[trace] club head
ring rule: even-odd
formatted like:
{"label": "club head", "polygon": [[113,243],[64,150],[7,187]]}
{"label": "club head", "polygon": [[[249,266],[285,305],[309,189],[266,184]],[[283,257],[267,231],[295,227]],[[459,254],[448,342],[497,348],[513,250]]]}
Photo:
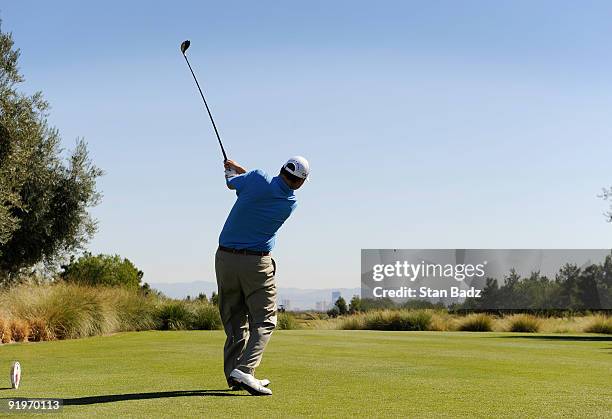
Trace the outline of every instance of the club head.
{"label": "club head", "polygon": [[190,45],[190,41],[188,40],[186,40],[182,42],[180,48],[182,53],[185,54],[186,50],[188,49]]}

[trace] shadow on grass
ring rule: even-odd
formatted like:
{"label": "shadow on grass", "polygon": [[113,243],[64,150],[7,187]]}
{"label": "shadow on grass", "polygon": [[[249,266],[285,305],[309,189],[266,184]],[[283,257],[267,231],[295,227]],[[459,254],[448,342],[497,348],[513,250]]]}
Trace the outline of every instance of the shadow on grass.
{"label": "shadow on grass", "polygon": [[12,387],[3,387],[5,388],[0,388],[0,391],[7,390],[12,390]]}
{"label": "shadow on grass", "polygon": [[207,396],[224,397],[232,397],[247,396],[244,394],[235,394],[237,393],[229,390],[189,390],[187,391],[179,391],[157,392],[143,393],[121,394],[91,396],[75,398],[67,398],[63,399],[63,405],[85,405],[117,402],[121,401],[140,400],[163,398],[186,397],[203,397]]}
{"label": "shadow on grass", "polygon": [[551,335],[541,335],[535,334],[533,335],[499,336],[495,338],[525,339],[543,340],[560,341],[584,341],[607,342],[612,342],[612,336],[579,336]]}

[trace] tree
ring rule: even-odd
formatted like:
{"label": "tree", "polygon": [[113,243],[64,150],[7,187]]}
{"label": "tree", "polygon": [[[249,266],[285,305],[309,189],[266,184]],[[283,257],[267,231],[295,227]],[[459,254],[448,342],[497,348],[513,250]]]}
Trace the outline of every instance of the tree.
{"label": "tree", "polygon": [[482,308],[490,309],[498,307],[500,303],[499,298],[499,288],[498,281],[493,278],[487,277],[485,286],[482,293],[482,297],[479,302]]}
{"label": "tree", "polygon": [[338,307],[335,305],[325,313],[330,317],[333,318],[337,317],[340,313]]}
{"label": "tree", "polygon": [[338,308],[338,313],[341,315],[347,314],[348,312],[348,310],[346,302],[343,297],[339,297],[336,301],[334,306]]}
{"label": "tree", "polygon": [[505,277],[503,286],[499,289],[499,298],[500,308],[505,309],[517,309],[517,302],[516,289],[515,289],[521,280],[521,278],[514,268],[510,270],[509,275]]}
{"label": "tree", "polygon": [[600,292],[600,299],[602,308],[607,309],[612,309],[612,255],[608,255],[605,260],[602,266],[602,270],[601,274],[599,278],[598,288]]}
{"label": "tree", "polygon": [[577,288],[577,296],[580,303],[579,309],[601,309],[602,307],[597,288],[598,278],[601,277],[602,271],[601,267],[597,265],[590,265],[584,269],[578,277],[576,282]]}
{"label": "tree", "polygon": [[63,267],[63,272],[59,275],[64,281],[94,286],[120,286],[132,289],[139,289],[141,281],[143,277],[143,272],[137,269],[132,262],[117,255],[101,255],[94,256],[86,252],[83,256],[76,260],[71,260],[71,263]]}
{"label": "tree", "polygon": [[579,309],[581,305],[576,296],[577,290],[577,281],[580,274],[580,269],[574,264],[565,264],[559,271],[556,276],[556,281],[559,286],[559,290],[556,299],[556,306],[558,307],[570,309]]}
{"label": "tree", "polygon": [[[602,194],[600,196],[602,199],[612,201],[612,186],[608,189],[604,188]],[[612,223],[612,204],[609,210],[605,213],[604,214],[608,222]]]}
{"label": "tree", "polygon": [[15,49],[11,35],[2,32],[0,27],[0,285],[14,281],[24,269],[41,262],[51,267],[68,254],[82,248],[95,232],[96,224],[87,212],[88,208],[98,203],[100,195],[96,190],[96,179],[103,173],[91,163],[85,143],[79,139],[73,152],[65,160],[60,145],[61,138],[58,130],[49,126],[47,121],[49,105],[39,92],[29,96],[18,91],[17,86],[24,81],[18,70],[19,49]]}
{"label": "tree", "polygon": [[351,314],[356,313],[362,311],[361,303],[361,299],[358,295],[354,295],[351,300],[349,306],[349,311]]}
{"label": "tree", "polygon": [[215,306],[218,306],[219,304],[219,297],[217,293],[213,291],[212,293],[210,302]]}
{"label": "tree", "polygon": [[141,285],[140,290],[143,295],[147,296],[154,292],[156,292],[155,291],[151,289],[150,284],[149,284],[146,282]]}

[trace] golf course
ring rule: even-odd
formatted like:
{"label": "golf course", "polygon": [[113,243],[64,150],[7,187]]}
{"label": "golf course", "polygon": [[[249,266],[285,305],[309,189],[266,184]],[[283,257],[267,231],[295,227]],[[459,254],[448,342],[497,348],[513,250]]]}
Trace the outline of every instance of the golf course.
{"label": "golf course", "polygon": [[8,381],[0,386],[0,397],[60,398],[64,400],[62,415],[70,417],[143,417],[230,416],[239,412],[241,417],[556,417],[562,416],[609,417],[612,413],[612,337],[603,335],[530,334],[450,332],[403,332],[288,330],[275,333],[256,376],[272,380],[273,397],[250,397],[246,391],[228,391],[222,371],[221,348],[225,337],[221,331],[155,331],[123,333],[82,339],[5,345],[0,352],[0,364],[8,369],[11,361],[20,360],[24,372],[19,390],[8,389]]}
{"label": "golf course", "polygon": [[0,419],[26,417],[109,418],[336,418],[347,419],[390,418],[599,418],[612,419],[612,53],[612,1],[280,1],[89,2],[25,0],[0,4]]}

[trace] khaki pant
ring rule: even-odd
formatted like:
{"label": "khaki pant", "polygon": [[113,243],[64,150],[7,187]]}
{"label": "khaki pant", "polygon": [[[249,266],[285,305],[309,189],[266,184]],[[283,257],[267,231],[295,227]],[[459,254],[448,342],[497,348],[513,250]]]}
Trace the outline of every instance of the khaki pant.
{"label": "khaki pant", "polygon": [[219,309],[227,338],[224,347],[224,371],[227,379],[233,369],[237,368],[246,373],[253,374],[256,367],[260,364],[264,350],[276,325],[277,317],[275,274],[276,269],[274,261],[271,256],[263,256],[235,254],[217,250],[215,261],[215,265],[219,296]]}

